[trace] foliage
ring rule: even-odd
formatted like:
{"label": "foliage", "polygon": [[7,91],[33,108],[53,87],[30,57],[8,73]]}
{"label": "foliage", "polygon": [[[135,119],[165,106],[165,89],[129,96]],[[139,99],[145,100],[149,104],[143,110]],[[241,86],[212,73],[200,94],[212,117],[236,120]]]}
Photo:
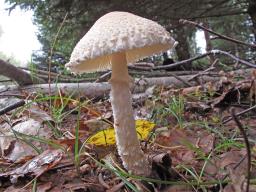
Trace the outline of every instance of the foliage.
{"label": "foliage", "polygon": [[169,98],[167,102],[162,105],[155,106],[152,113],[152,120],[154,120],[157,124],[161,124],[160,123],[164,126],[168,125],[170,120],[173,116],[175,118],[178,123],[179,127],[183,128],[183,124],[184,106],[184,101],[185,103],[184,97],[180,96],[176,97],[177,96],[173,96]]}

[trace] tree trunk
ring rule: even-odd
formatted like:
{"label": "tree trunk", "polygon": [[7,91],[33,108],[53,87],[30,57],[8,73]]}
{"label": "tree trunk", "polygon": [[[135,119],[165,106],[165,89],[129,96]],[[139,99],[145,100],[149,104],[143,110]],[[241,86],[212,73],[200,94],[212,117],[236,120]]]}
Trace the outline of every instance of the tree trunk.
{"label": "tree trunk", "polygon": [[248,0],[249,4],[248,9],[248,14],[250,15],[253,25],[254,41],[255,44],[256,42],[256,1],[254,0]]}
{"label": "tree trunk", "polygon": [[[184,26],[180,25],[177,25],[174,29],[175,36],[175,40],[178,41],[179,44],[177,45],[175,49],[177,54],[178,58],[179,61],[188,59],[190,58],[189,47],[188,41],[187,38],[187,34],[185,29]],[[187,63],[187,64],[180,66],[184,69],[191,69],[191,63]]]}
{"label": "tree trunk", "polygon": [[[206,44],[206,52],[208,52],[212,50],[212,46],[209,32],[205,30],[204,29],[204,33]],[[215,62],[213,61],[215,60],[213,55],[211,55],[209,56],[210,62],[211,63]],[[206,20],[204,23],[204,27],[209,28],[209,24]]]}

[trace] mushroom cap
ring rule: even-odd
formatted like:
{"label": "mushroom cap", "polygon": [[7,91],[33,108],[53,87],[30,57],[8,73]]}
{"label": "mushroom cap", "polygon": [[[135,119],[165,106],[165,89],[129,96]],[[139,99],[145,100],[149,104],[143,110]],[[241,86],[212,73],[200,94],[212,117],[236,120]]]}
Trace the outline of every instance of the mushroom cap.
{"label": "mushroom cap", "polygon": [[176,43],[175,41],[165,29],[165,28],[153,21],[127,12],[111,12],[98,19],[92,27],[76,45],[71,55],[70,60],[65,66],[75,73],[90,72],[103,70],[111,68],[111,54],[119,52],[125,52],[127,61],[128,64],[133,63],[138,60],[154,54],[165,51],[173,47]]}

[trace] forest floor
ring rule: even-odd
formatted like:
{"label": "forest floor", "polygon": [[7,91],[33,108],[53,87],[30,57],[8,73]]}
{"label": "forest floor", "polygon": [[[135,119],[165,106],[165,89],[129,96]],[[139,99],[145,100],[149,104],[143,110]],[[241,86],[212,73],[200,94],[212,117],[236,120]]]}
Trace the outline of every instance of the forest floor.
{"label": "forest floor", "polygon": [[[250,172],[250,191],[256,191],[256,158],[256,109],[255,105],[256,89],[255,76],[235,76],[231,73],[223,73],[219,81],[214,83],[210,82],[199,86],[176,89],[171,86],[167,88],[155,87],[151,89],[151,94],[146,98],[134,100],[133,105],[135,112],[137,132],[143,149],[146,153],[167,154],[165,161],[167,166],[156,170],[158,178],[147,178],[130,175],[123,169],[116,151],[111,106],[108,97],[95,100],[72,98],[60,90],[58,95],[52,96],[47,96],[39,94],[33,95],[23,92],[26,101],[25,105],[0,116],[0,150],[0,191],[41,191],[86,191],[91,192],[106,191],[110,192],[121,191],[221,191],[229,192],[238,191],[245,191],[248,176]],[[246,147],[246,139],[250,144],[250,156]]]}

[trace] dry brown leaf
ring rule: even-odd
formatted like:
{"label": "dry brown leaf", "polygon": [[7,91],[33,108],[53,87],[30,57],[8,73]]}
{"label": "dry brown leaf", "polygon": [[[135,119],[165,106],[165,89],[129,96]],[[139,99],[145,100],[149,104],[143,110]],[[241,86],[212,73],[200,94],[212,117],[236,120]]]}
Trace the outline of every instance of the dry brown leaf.
{"label": "dry brown leaf", "polygon": [[12,185],[13,186],[10,186],[3,191],[6,192],[26,192],[29,190],[25,189],[22,189],[22,187],[16,187]]}
{"label": "dry brown leaf", "polygon": [[204,114],[210,111],[211,109],[211,107],[203,102],[186,102],[186,111],[197,112],[197,113]]}
{"label": "dry brown leaf", "polygon": [[36,192],[48,192],[52,187],[52,182],[47,182],[43,184],[38,184],[36,190]]}
{"label": "dry brown leaf", "polygon": [[63,151],[59,149],[54,149],[56,150],[47,150],[45,151],[41,154],[30,160],[20,167],[8,172],[0,174],[0,178],[5,177],[11,178],[10,179],[12,183],[16,183],[19,177],[23,177],[27,175],[32,176],[30,175],[35,176],[37,177],[41,175],[45,172],[54,167],[60,162],[64,154],[64,152]]}
{"label": "dry brown leaf", "polygon": [[194,192],[194,188],[193,190],[192,188],[188,186],[174,185],[175,186],[171,186],[163,190],[162,192]]}
{"label": "dry brown leaf", "polygon": [[9,160],[13,162],[18,161],[26,157],[27,156],[36,155],[36,153],[31,147],[20,140],[17,140],[14,133],[13,133],[12,129],[20,133],[22,133],[30,135],[36,135],[39,131],[41,124],[38,122],[32,119],[28,119],[28,120],[17,124],[11,128],[12,127],[7,127],[1,131],[0,136],[0,146],[2,157]]}
{"label": "dry brown leaf", "polygon": [[[229,167],[233,167],[239,164],[240,161],[245,157],[246,153],[246,151],[244,150],[233,150],[229,151],[220,155],[220,160],[218,164],[220,168],[224,169],[225,168]],[[243,174],[246,170],[246,160],[245,160],[235,169],[240,170],[240,174]]]}
{"label": "dry brown leaf", "polygon": [[224,189],[224,192],[244,192],[246,188],[246,180],[244,175],[241,175],[241,174],[238,170],[230,168],[228,168],[229,176],[232,182],[232,183],[227,185]]}

